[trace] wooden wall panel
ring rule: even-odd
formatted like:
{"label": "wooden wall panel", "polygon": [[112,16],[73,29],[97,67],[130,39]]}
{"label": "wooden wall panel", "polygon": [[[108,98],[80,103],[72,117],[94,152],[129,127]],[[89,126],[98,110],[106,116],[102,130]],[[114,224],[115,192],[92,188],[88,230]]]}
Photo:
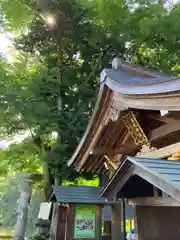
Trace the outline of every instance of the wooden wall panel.
{"label": "wooden wall panel", "polygon": [[57,227],[58,213],[58,208],[57,204],[53,203],[53,209],[52,218],[50,232],[50,240],[55,240],[56,238]]}
{"label": "wooden wall panel", "polygon": [[68,209],[67,215],[67,219],[66,234],[66,239],[64,240],[73,240],[74,238],[74,229],[75,213],[75,205],[70,205]]}
{"label": "wooden wall panel", "polygon": [[65,240],[66,227],[67,215],[67,210],[68,208],[64,206],[58,206],[58,215],[57,226],[56,239],[54,240]]}
{"label": "wooden wall panel", "polygon": [[138,232],[138,240],[167,240],[174,239],[172,240],[180,239],[180,207],[149,207],[137,206],[136,209],[136,217]]}

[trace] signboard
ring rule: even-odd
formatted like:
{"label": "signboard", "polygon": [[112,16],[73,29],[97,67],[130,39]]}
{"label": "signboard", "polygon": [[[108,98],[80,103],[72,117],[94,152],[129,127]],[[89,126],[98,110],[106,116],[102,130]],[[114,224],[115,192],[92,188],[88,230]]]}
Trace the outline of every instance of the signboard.
{"label": "signboard", "polygon": [[38,219],[48,220],[50,215],[52,203],[44,202],[42,203],[41,203],[39,212],[38,217]]}
{"label": "signboard", "polygon": [[76,239],[82,239],[80,238],[86,239],[95,238],[95,227],[96,211],[96,207],[87,205],[77,205],[75,210],[75,214],[74,237]]}

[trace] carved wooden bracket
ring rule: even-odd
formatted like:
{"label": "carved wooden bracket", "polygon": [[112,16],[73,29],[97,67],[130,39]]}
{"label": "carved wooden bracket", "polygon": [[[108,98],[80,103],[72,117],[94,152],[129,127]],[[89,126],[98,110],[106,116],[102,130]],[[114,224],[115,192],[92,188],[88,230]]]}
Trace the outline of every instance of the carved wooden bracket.
{"label": "carved wooden bracket", "polygon": [[121,102],[116,102],[115,99],[113,102],[110,110],[109,113],[106,123],[107,124],[110,120],[115,122],[116,121],[119,119],[120,113],[120,112],[129,109],[125,107],[124,108],[123,104],[119,103]]}
{"label": "carved wooden bracket", "polygon": [[135,144],[138,145],[142,146],[144,145],[148,145],[149,143],[149,141],[143,130],[137,120],[133,112],[131,110],[129,113],[122,117],[122,119],[129,132],[134,140]]}

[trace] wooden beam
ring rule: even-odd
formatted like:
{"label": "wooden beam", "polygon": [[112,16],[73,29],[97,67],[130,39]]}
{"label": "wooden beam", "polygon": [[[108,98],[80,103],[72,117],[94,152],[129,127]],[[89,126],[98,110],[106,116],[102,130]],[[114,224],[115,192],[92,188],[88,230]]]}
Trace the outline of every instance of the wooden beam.
{"label": "wooden beam", "polygon": [[[101,146],[103,147],[98,147],[93,150],[92,153],[94,155],[111,155],[113,156],[115,151],[115,150],[114,151],[111,147],[105,146]],[[120,145],[118,149],[115,149],[118,150],[125,150],[123,149],[127,146],[125,144],[121,144],[123,145]]]}
{"label": "wooden beam", "polygon": [[176,152],[176,151],[180,149],[180,142],[173,144],[159,149],[154,151],[145,153],[138,156],[138,157],[147,158],[166,158],[170,156]]}
{"label": "wooden beam", "polygon": [[142,197],[144,198],[140,198],[128,199],[128,203],[129,205],[138,206],[155,206],[172,207],[180,207],[180,202],[179,202],[175,200],[170,197]]}
{"label": "wooden beam", "polygon": [[180,125],[180,120],[175,119],[173,118],[161,116],[150,116],[151,118],[157,120],[161,122],[170,124],[175,123],[179,123]]}
{"label": "wooden beam", "polygon": [[118,167],[119,166],[106,155],[104,156],[108,164],[108,166],[109,164],[113,171],[115,171]]}
{"label": "wooden beam", "polygon": [[[118,172],[116,172],[117,174],[116,173],[112,179],[111,177],[111,180],[104,189],[101,194],[102,197],[104,197],[108,196],[108,199],[115,199],[117,197],[117,193],[121,190],[124,185],[134,174],[134,168],[135,168],[133,164],[131,166],[126,169],[123,170],[126,171],[126,174],[122,177],[120,181],[118,181],[118,174],[119,176]],[[117,183],[113,189],[109,189],[109,187],[112,183],[114,180],[118,182]],[[124,162],[121,167],[125,167],[125,162]],[[106,190],[108,191],[106,194]],[[117,177],[117,180],[115,178]]]}
{"label": "wooden beam", "polygon": [[171,134],[175,134],[176,132],[180,131],[180,121],[175,121],[174,123],[168,124],[164,124],[164,125],[153,130],[149,133],[149,139],[151,143],[156,142],[166,137]]}
{"label": "wooden beam", "polygon": [[110,157],[113,157],[119,154],[123,154],[124,155],[129,154],[137,148],[137,146],[135,145],[133,140],[132,139],[130,140],[125,144],[122,144],[118,147],[114,149],[113,149],[110,147],[106,146],[95,148],[92,152],[93,155],[98,155],[96,156],[100,155],[101,156],[106,155]]}
{"label": "wooden beam", "polygon": [[96,209],[96,223],[95,236],[95,240],[97,240],[101,239],[102,235],[102,229],[101,231],[102,227],[102,219],[101,221],[102,217],[102,211],[100,206],[97,206]]}

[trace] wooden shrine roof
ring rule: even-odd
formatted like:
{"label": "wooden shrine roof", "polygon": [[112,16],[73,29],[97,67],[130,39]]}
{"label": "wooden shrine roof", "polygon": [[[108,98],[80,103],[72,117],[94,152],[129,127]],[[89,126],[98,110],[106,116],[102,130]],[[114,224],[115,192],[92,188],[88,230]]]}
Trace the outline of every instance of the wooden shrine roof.
{"label": "wooden shrine roof", "polygon": [[[148,129],[148,133],[151,123],[157,125],[156,120],[148,120],[147,118],[150,112],[153,113],[160,114],[160,110],[176,111],[180,111],[180,78],[178,77],[166,76],[160,73],[155,73],[147,69],[124,62],[120,62],[117,69],[104,69],[101,74],[100,80],[100,89],[94,111],[87,127],[86,131],[73,155],[69,161],[68,166],[73,166],[78,171],[89,171],[98,173],[107,171],[103,163],[105,154],[100,154],[95,149],[105,148],[111,150],[116,148],[119,146],[123,150],[118,150],[118,154],[133,155],[138,151],[133,145],[131,140],[128,136],[128,131],[122,120],[123,115],[130,111],[134,111],[143,116],[142,123],[146,123]],[[154,142],[157,141],[157,134],[154,132],[149,135],[153,140]],[[119,116],[115,121],[111,119],[117,114]],[[126,144],[127,138],[129,142]],[[159,129],[160,132],[164,132]]]}
{"label": "wooden shrine roof", "polygon": [[103,188],[97,187],[79,186],[63,186],[59,187],[55,187],[54,190],[54,194],[57,202],[60,203],[64,203],[85,204],[93,204],[106,205],[111,203],[113,202],[107,202],[105,198],[101,197],[100,196],[102,189]]}
{"label": "wooden shrine roof", "polygon": [[178,77],[163,76],[154,74],[148,76],[138,75],[137,75],[133,72],[129,74],[127,72],[128,70],[127,70],[123,68],[117,70],[113,69],[104,69],[102,73],[101,72],[101,76],[104,76],[104,80],[102,78],[102,80],[106,82],[106,85],[114,91],[117,91],[123,94],[154,94],[165,93],[173,91],[179,90],[179,86],[178,85],[180,78]]}
{"label": "wooden shrine roof", "polygon": [[[101,196],[106,197],[114,198],[126,185],[135,176],[137,176],[151,184],[164,192],[170,196],[175,200],[180,201],[180,161],[171,160],[153,159],[143,158],[131,157],[127,157],[121,164],[114,174],[111,179],[107,185],[103,190]],[[138,184],[134,184],[134,191],[140,191],[138,190],[144,191]]]}

